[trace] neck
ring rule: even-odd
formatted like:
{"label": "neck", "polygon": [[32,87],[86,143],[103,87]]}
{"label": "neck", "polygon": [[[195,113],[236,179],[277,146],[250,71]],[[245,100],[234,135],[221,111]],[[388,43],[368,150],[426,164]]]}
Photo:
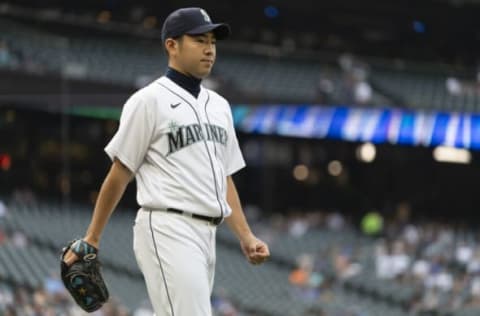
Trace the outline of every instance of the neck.
{"label": "neck", "polygon": [[165,76],[172,80],[178,85],[187,91],[191,94],[196,98],[199,96],[200,90],[201,79],[186,74],[169,66],[166,71]]}

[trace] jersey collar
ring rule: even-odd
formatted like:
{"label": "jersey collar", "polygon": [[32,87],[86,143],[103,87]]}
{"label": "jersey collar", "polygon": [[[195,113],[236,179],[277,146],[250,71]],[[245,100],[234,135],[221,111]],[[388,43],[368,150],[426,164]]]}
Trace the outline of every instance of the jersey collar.
{"label": "jersey collar", "polygon": [[177,84],[166,76],[163,76],[157,80],[156,83],[164,86],[167,88],[180,98],[192,104],[192,105],[201,104],[205,103],[208,97],[208,93],[204,87],[200,84],[200,92],[197,99],[189,92]]}
{"label": "jersey collar", "polygon": [[191,76],[188,76],[180,72],[173,68],[169,67],[168,66],[166,71],[165,76],[170,79],[174,82],[181,87],[186,90],[196,98],[198,98],[199,93],[200,91],[201,79],[195,78]]}

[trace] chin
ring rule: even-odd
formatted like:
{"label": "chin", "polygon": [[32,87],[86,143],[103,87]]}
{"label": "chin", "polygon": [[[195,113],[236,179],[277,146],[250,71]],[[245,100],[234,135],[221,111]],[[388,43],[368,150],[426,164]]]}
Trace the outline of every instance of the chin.
{"label": "chin", "polygon": [[198,78],[203,79],[208,76],[210,75],[211,71],[210,70],[206,71],[198,72],[197,75]]}

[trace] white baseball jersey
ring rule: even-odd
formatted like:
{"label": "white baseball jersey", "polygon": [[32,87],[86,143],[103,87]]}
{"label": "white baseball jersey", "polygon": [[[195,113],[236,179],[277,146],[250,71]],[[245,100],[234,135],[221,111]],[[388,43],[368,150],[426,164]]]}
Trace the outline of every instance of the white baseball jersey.
{"label": "white baseball jersey", "polygon": [[198,214],[216,217],[221,215],[226,216],[231,215],[231,210],[226,201],[226,177],[232,174],[245,166],[234,129],[233,120],[229,103],[217,93],[202,87],[197,99],[184,89],[168,78],[163,76],[132,95],[123,107],[118,130],[105,149],[111,159],[117,158],[135,174],[137,183],[137,200],[140,206],[147,209],[159,209],[174,208]]}

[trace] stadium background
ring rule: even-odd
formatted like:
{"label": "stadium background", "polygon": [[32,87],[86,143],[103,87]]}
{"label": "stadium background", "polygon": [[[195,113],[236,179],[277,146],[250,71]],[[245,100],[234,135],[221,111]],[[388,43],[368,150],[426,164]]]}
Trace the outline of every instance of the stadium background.
{"label": "stadium background", "polygon": [[[477,207],[480,201],[477,191],[480,109],[479,21],[480,5],[476,0],[360,1],[345,0],[329,1],[166,1],[92,0],[78,2],[17,0],[0,3],[0,315],[80,315],[58,280],[58,250],[67,241],[84,233],[99,186],[110,164],[102,149],[115,131],[120,109],[129,94],[162,74],[167,64],[159,40],[160,25],[168,13],[181,6],[202,6],[215,20],[230,22],[234,33],[230,41],[218,44],[219,57],[212,76],[204,83],[218,90],[231,101],[239,138],[248,166],[235,177],[246,212],[255,232],[271,244],[272,260],[264,267],[251,267],[244,261],[234,238],[224,227],[219,230],[217,276],[213,299],[215,315],[335,316],[478,315],[480,306],[480,256]],[[136,207],[135,188],[132,183],[107,228],[102,245],[103,267],[114,299],[96,315],[151,315],[145,289],[131,250],[131,227]]]}

